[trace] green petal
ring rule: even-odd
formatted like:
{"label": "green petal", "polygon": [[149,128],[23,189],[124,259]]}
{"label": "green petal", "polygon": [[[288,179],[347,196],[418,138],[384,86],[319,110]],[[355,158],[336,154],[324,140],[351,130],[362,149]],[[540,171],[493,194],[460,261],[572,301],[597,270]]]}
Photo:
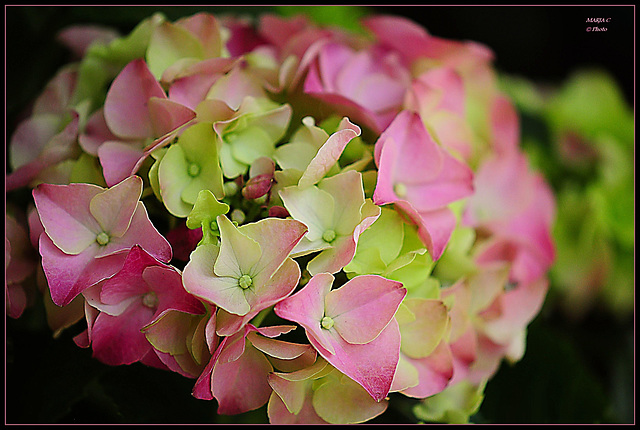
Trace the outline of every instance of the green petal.
{"label": "green petal", "polygon": [[169,22],[164,22],[156,28],[151,37],[147,51],[146,58],[149,69],[156,79],[160,80],[164,71],[170,66],[179,60],[185,58],[195,58],[204,59],[204,53],[202,45],[198,39],[187,30],[180,26]]}
{"label": "green petal", "polygon": [[282,169],[296,169],[302,172],[305,172],[306,168],[317,152],[317,148],[311,144],[301,142],[299,143],[288,143],[277,148],[273,155],[274,159]]}
{"label": "green petal", "polygon": [[379,250],[379,258],[387,265],[392,261],[397,258],[403,245],[404,239],[404,223],[396,211],[389,208],[383,207],[379,218],[366,230],[360,236],[356,256],[358,259],[358,253],[363,252],[368,249],[373,248]]}
{"label": "green petal", "polygon": [[260,246],[256,241],[241,233],[231,222],[226,216],[220,214],[217,219],[221,240],[220,252],[214,266],[214,273],[218,276],[239,278],[244,275],[254,276],[253,269],[260,260],[262,253]]}
{"label": "green petal", "polygon": [[381,274],[386,270],[387,266],[380,256],[380,249],[371,247],[360,249],[360,244],[359,242],[357,251],[351,262],[344,267],[344,272],[354,272],[358,274]]}
{"label": "green petal", "polygon": [[190,213],[187,218],[186,224],[189,229],[195,229],[201,227],[202,223],[205,222],[209,223],[214,220],[220,215],[226,214],[229,210],[229,206],[227,204],[219,202],[211,191],[206,189],[199,192],[198,196]]}
{"label": "green petal", "polygon": [[328,381],[315,389],[312,402],[317,414],[326,421],[333,424],[341,424],[360,423],[371,419],[379,415],[385,411],[388,404],[387,399],[377,402],[358,384],[336,370],[327,376]]}
{"label": "green petal", "polygon": [[233,155],[235,159],[244,164],[251,165],[257,159],[261,157],[271,157],[275,148],[275,141],[271,140],[267,132],[257,127],[249,127],[235,134],[235,140],[229,144]]}
{"label": "green petal", "polygon": [[334,217],[334,201],[332,196],[328,193],[314,186],[302,189],[296,186],[286,188],[280,191],[280,196],[286,208],[293,218],[303,223],[308,227],[309,231],[305,237],[312,242],[321,238],[324,231],[330,229],[335,230],[333,225]]}
{"label": "green petal", "polygon": [[193,206],[183,201],[181,196],[183,189],[187,187],[192,180],[188,173],[188,164],[183,150],[179,145],[175,144],[169,148],[160,162],[158,170],[158,177],[162,199],[166,207],[171,214],[178,217],[187,217]]}
{"label": "green petal", "polygon": [[246,173],[249,167],[247,164],[242,163],[235,159],[233,155],[231,146],[227,144],[223,144],[220,149],[220,160],[224,176],[230,179],[235,178]]}
{"label": "green petal", "polygon": [[415,317],[415,321],[402,321],[405,323],[400,325],[402,340],[401,349],[403,353],[412,358],[423,358],[429,356],[441,341],[449,324],[448,310],[442,301],[436,300],[410,298],[403,301],[407,308]]}
{"label": "green petal", "polygon": [[333,219],[331,224],[336,233],[340,235],[351,235],[355,227],[360,223],[362,219],[360,210],[365,201],[364,193],[361,174],[355,171],[349,171],[324,179],[318,184],[318,188],[330,194],[334,202],[334,210]]}

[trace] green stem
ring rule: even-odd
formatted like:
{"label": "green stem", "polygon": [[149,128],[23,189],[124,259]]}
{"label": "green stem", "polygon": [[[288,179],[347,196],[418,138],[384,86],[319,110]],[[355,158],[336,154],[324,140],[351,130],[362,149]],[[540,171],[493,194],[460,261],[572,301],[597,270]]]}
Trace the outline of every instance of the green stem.
{"label": "green stem", "polygon": [[154,190],[150,187],[144,189],[140,199],[141,200],[154,194],[153,191]]}
{"label": "green stem", "polygon": [[256,328],[260,326],[260,325],[268,314],[273,310],[273,306],[270,307],[265,309],[260,312],[251,320],[251,324],[255,326]]}

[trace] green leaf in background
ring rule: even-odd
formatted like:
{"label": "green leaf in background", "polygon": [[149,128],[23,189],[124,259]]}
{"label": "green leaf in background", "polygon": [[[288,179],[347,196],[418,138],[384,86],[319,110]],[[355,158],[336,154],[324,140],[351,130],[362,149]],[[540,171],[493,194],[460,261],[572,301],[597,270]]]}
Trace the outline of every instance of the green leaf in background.
{"label": "green leaf in background", "polygon": [[282,16],[289,17],[301,14],[307,15],[311,21],[323,26],[338,27],[356,33],[364,33],[365,31],[359,20],[369,14],[369,8],[362,6],[341,6],[337,5],[325,6],[299,6],[287,5],[285,6],[275,6],[275,11]]}
{"label": "green leaf in background", "polygon": [[[576,72],[557,96],[550,89],[519,78],[505,84],[521,113],[523,147],[536,154],[532,164],[544,171],[558,189],[576,185],[574,210],[563,199],[558,199],[563,245],[571,250],[562,256],[563,264],[570,269],[610,258],[612,271],[607,275],[597,314],[588,313],[578,325],[559,313],[552,298],[557,292],[553,284],[543,312],[528,330],[527,351],[522,360],[514,365],[504,364],[483,392],[468,391],[468,415],[482,402],[479,410],[469,419],[476,423],[635,423],[635,338],[630,316],[634,306],[635,275],[633,198],[634,184],[634,135],[633,110],[626,106],[621,93],[607,72]],[[6,423],[69,424],[92,423],[207,423],[248,424],[268,421],[265,408],[233,416],[216,415],[216,402],[195,399],[190,394],[195,381],[173,373],[138,365],[109,367],[92,358],[90,350],[77,347],[71,338],[84,329],[84,321],[66,330],[54,341],[40,305],[27,310],[21,320],[6,319]],[[74,6],[38,7],[10,6],[6,8],[6,83],[7,137],[32,101],[58,69],[72,58],[55,39],[56,32],[69,25],[82,23],[113,26],[126,36],[143,20],[158,12],[171,21],[203,11],[217,15],[232,13],[255,18],[261,13],[274,12],[288,17],[303,12],[314,22],[362,32],[359,21],[369,10],[361,6],[122,6]],[[597,149],[603,164],[580,176],[563,165],[554,149],[556,132],[567,129],[583,134]],[[388,410],[370,424],[416,422],[411,410],[418,401],[394,393]],[[100,69],[106,62],[97,55],[83,65],[88,82],[116,75],[116,69]],[[74,164],[73,178],[91,181],[96,163],[85,157]],[[364,175],[368,198],[375,187],[375,171]],[[89,88],[89,98],[103,98],[107,88]],[[435,408],[426,411],[421,407],[421,419],[433,418]],[[448,418],[463,422],[470,417],[462,415]],[[573,240],[591,235],[599,240]],[[25,206],[32,197],[28,194],[22,198]],[[598,205],[597,215],[589,206]],[[545,110],[551,100],[554,108]]]}
{"label": "green leaf in background", "polygon": [[599,70],[581,70],[573,73],[548,105],[548,118],[553,129],[573,131],[589,139],[593,139],[604,133],[614,136],[627,147],[632,147],[634,132],[634,125],[633,114],[628,108],[620,89],[614,80],[607,72]]}

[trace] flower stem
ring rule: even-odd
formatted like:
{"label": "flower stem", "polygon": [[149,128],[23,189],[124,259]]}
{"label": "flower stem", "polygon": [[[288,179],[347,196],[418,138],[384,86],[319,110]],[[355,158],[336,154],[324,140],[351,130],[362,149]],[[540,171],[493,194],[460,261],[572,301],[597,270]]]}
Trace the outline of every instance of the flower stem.
{"label": "flower stem", "polygon": [[273,306],[270,307],[265,309],[260,312],[252,319],[251,324],[258,328],[263,321],[266,316],[273,310]]}

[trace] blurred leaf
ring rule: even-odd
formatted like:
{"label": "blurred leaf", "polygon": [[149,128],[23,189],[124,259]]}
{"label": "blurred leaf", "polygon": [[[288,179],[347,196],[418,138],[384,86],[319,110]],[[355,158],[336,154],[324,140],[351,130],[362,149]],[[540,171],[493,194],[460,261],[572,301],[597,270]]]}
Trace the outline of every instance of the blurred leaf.
{"label": "blurred leaf", "polygon": [[338,27],[351,32],[360,33],[366,32],[360,23],[360,21],[363,17],[367,16],[370,12],[368,8],[363,6],[341,6],[337,5],[327,6],[298,6],[288,5],[286,6],[276,6],[275,11],[281,15],[287,17],[291,17],[300,14],[306,15],[313,22],[322,26]]}
{"label": "blurred leaf", "polygon": [[498,81],[499,89],[509,95],[518,110],[534,115],[541,114],[545,105],[545,101],[542,93],[532,81],[522,76],[515,76],[504,74],[498,74]]}
{"label": "blurred leaf", "polygon": [[634,128],[633,113],[628,107],[620,89],[617,84],[608,72],[601,70],[579,70],[572,74],[549,104],[548,111],[549,120],[555,130],[574,131],[589,139],[593,139],[603,133],[607,133],[619,139],[627,148],[633,145]]}

